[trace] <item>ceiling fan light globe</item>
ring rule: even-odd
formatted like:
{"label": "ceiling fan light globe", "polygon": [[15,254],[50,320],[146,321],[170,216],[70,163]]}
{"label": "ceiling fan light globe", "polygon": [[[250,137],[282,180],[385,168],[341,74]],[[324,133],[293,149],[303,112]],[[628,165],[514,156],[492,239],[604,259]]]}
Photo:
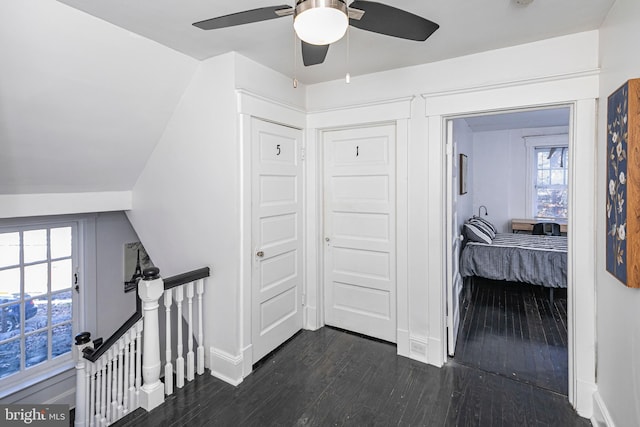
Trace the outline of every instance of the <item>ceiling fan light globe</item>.
{"label": "ceiling fan light globe", "polygon": [[313,3],[321,3],[321,5],[316,5],[306,8],[297,8],[294,20],[294,28],[297,35],[300,39],[307,43],[315,45],[325,45],[333,43],[341,39],[346,32],[349,22],[343,2],[336,2],[337,6],[332,5],[333,2],[310,2]]}

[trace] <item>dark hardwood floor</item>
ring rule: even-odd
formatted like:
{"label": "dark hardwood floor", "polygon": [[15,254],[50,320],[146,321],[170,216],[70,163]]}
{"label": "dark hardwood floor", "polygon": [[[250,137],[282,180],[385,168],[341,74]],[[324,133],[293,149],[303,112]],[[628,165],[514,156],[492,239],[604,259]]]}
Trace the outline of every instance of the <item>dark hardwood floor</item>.
{"label": "dark hardwood floor", "polygon": [[238,387],[231,386],[205,373],[166,400],[165,404],[148,413],[140,408],[115,425],[123,426],[359,426],[590,426],[589,422],[577,415],[563,395],[503,376],[459,364],[452,360],[441,369],[396,355],[396,346],[326,327],[316,331],[302,331],[275,352],[265,358]]}
{"label": "dark hardwood floor", "polygon": [[471,297],[464,302],[458,339],[454,360],[461,364],[497,374],[566,395],[568,391],[567,312],[566,290],[560,289],[555,291],[553,306],[551,306],[548,289],[527,284],[493,281],[486,279],[474,278]]}

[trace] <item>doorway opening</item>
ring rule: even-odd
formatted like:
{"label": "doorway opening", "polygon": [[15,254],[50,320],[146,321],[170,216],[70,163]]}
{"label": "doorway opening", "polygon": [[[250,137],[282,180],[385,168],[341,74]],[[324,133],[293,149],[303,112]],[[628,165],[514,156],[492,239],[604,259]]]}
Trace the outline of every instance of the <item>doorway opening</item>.
{"label": "doorway opening", "polygon": [[[454,361],[563,394],[569,395],[569,359],[567,285],[567,263],[568,259],[567,232],[570,180],[570,142],[572,131],[572,109],[569,105],[485,114],[453,118],[447,121],[448,158],[447,163],[447,302],[448,354]],[[558,227],[543,227],[548,233],[532,235],[536,223],[554,223]]]}

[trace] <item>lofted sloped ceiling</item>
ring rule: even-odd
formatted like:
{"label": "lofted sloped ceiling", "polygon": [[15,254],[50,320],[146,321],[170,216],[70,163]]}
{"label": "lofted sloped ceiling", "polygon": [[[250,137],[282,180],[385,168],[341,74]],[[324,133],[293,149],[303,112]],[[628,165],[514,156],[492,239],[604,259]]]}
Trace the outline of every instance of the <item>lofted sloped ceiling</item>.
{"label": "lofted sloped ceiling", "polygon": [[0,1],[0,194],[67,193],[131,190],[164,129],[198,64],[196,60],[118,27],[52,0]]}
{"label": "lofted sloped ceiling", "polygon": [[[202,59],[234,51],[287,76],[293,73],[293,35],[289,17],[217,31],[203,31],[192,26],[193,22],[215,16],[273,4],[293,4],[293,0],[269,2],[263,0],[225,1],[112,0],[108,1],[67,0],[0,1],[0,195],[51,193],[75,193],[131,190],[163,132],[189,82]],[[442,27],[424,43],[401,40],[355,29],[350,32],[349,70],[352,76],[448,58],[570,33],[598,28],[614,0],[535,0],[527,7],[517,6],[513,0],[470,1],[466,0],[384,0],[388,4],[420,15],[439,23]],[[342,78],[346,70],[345,40],[332,45],[325,64],[304,68],[298,56],[297,79],[310,84]]]}
{"label": "lofted sloped ceiling", "polygon": [[294,5],[296,0],[245,0],[241,1],[197,0],[172,1],[168,0],[112,0],[108,1],[58,0],[74,7],[198,59],[206,59],[232,50],[286,75],[294,75],[295,59],[297,63],[296,77],[299,81],[308,84],[343,78],[347,70],[354,76],[441,60],[598,28],[615,0],[535,0],[524,7],[514,0],[375,0],[379,2],[402,9],[436,22],[441,27],[425,42],[409,41],[381,35],[351,27],[349,41],[349,58],[347,63],[346,37],[331,46],[324,64],[307,67],[302,67],[299,51],[294,58],[294,40],[292,16],[222,29],[206,31],[193,27],[192,23],[214,17],[267,6]]}

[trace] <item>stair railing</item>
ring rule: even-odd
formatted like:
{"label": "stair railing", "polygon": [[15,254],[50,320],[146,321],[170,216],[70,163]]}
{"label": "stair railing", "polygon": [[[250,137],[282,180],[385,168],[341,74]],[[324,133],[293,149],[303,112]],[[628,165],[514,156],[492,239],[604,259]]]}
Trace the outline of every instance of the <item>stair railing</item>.
{"label": "stair railing", "polygon": [[[177,356],[175,360],[175,386],[181,388],[187,382],[204,373],[204,357],[202,307],[202,300],[204,292],[204,280],[210,273],[207,267],[161,280],[158,269],[154,267],[144,270],[143,277],[138,283],[136,311],[106,342],[99,338],[92,341],[89,331],[77,335],[74,355],[76,362],[76,391],[75,426],[107,426],[140,407],[148,411],[162,404],[165,396],[173,393],[174,364],[171,355],[171,307],[175,301],[177,312]],[[161,380],[160,335],[158,318],[159,300],[163,298],[166,314],[166,325],[164,385]],[[186,317],[188,350],[186,356],[186,374],[184,365],[182,338],[184,317],[182,311],[186,295],[187,309]],[[198,314],[197,333],[197,349],[194,355],[193,301],[195,296]]]}

